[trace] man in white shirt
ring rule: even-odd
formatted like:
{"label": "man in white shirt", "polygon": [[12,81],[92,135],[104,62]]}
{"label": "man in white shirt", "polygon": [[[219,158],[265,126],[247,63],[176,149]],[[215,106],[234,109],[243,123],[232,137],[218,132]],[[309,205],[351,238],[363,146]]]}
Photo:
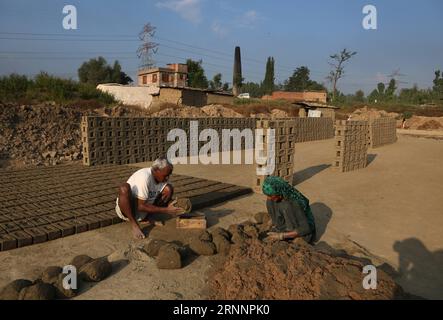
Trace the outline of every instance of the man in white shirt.
{"label": "man in white shirt", "polygon": [[130,222],[133,234],[136,239],[143,239],[145,236],[139,225],[140,221],[145,220],[148,214],[157,213],[177,214],[181,213],[181,209],[176,207],[171,202],[173,194],[173,190],[172,185],[167,182],[173,170],[173,165],[169,162],[167,158],[159,158],[155,160],[150,168],[144,168],[137,171],[124,183],[119,188],[118,196],[116,200],[116,213],[122,219]]}

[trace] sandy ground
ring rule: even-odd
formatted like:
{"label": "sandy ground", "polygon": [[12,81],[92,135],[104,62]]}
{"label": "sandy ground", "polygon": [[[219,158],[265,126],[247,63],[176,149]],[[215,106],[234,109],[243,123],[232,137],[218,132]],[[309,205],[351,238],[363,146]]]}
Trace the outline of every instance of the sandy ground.
{"label": "sandy ground", "polygon": [[[369,151],[370,164],[365,169],[347,173],[337,173],[330,168],[333,140],[296,144],[295,184],[309,198],[319,228],[320,240],[359,256],[369,256],[377,265],[386,262],[399,271],[395,280],[410,293],[428,298],[443,298],[443,199],[441,195],[443,176],[443,141],[399,135],[397,143]],[[217,263],[217,257],[201,257],[189,262],[182,270],[157,270],[154,260],[125,262],[119,259],[120,254],[132,241],[127,224],[120,224],[36,245],[0,253],[0,287],[16,278],[35,278],[46,266],[67,264],[76,254],[88,254],[94,257],[112,254],[115,267],[114,274],[106,280],[84,289],[77,299],[201,299],[206,297],[205,286],[208,271],[213,263]],[[264,195],[252,194],[203,210],[207,215],[210,228],[217,226],[225,227],[252,217],[255,212],[264,210]],[[177,165],[174,172],[248,186],[254,180],[254,165]],[[174,221],[169,220],[164,227],[147,228],[148,238],[162,238],[177,239],[186,242],[174,228]]]}

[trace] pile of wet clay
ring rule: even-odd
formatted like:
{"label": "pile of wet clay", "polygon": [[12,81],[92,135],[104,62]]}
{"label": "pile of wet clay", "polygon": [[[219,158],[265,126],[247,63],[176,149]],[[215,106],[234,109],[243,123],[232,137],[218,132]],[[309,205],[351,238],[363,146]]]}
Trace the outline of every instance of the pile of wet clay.
{"label": "pile of wet clay", "polygon": [[156,266],[160,269],[179,269],[187,265],[187,261],[192,261],[194,257],[203,256],[210,256],[218,254],[223,255],[228,254],[231,246],[231,233],[223,228],[216,228],[210,233],[206,231],[195,232],[189,239],[189,243],[185,245],[179,241],[168,241],[160,239],[151,239],[148,243],[134,247],[130,246],[124,251],[123,256],[130,261],[148,261],[155,258]]}
{"label": "pile of wet clay", "polygon": [[86,255],[80,255],[73,258],[69,265],[74,266],[78,274],[77,281],[77,289],[65,288],[64,281],[70,284],[67,277],[71,273],[63,273],[63,268],[58,266],[51,266],[46,268],[42,273],[39,278],[33,281],[25,279],[17,279],[6,285],[0,292],[0,300],[42,300],[67,299],[75,297],[78,293],[83,282],[98,282],[108,277],[112,271],[112,264],[105,258],[100,258],[94,259]]}
{"label": "pile of wet clay", "polygon": [[266,233],[269,228],[269,220],[264,213],[256,214],[256,221],[261,223],[246,222],[238,225],[231,225],[228,230],[231,234],[231,243],[229,253],[217,269],[213,270],[209,276],[210,299],[291,299],[353,299],[357,300],[372,299],[406,299],[411,298],[393,280],[391,276],[377,267],[377,289],[363,289],[363,278],[368,275],[362,272],[365,265],[372,264],[369,259],[353,257],[327,246],[313,246],[300,239],[289,241],[273,241],[266,238]]}

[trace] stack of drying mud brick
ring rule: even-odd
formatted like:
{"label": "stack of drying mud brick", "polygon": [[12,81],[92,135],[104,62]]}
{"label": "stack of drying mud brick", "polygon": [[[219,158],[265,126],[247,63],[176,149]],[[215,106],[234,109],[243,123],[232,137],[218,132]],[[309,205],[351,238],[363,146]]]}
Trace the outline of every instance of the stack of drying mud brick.
{"label": "stack of drying mud brick", "polygon": [[366,167],[367,163],[367,155],[369,136],[369,125],[367,121],[349,121],[342,120],[336,121],[335,130],[335,157],[333,161],[332,168],[341,172],[345,172],[360,169]]}
{"label": "stack of drying mud brick", "polygon": [[[275,142],[274,146],[275,158],[275,169],[272,175],[281,177],[291,184],[292,182],[296,134],[297,130],[297,124],[296,119],[292,118],[287,120],[265,120],[261,119],[257,121],[256,128],[259,129],[263,129],[263,154],[260,156],[268,156],[270,151],[269,149],[267,133],[267,129],[275,129]],[[264,180],[268,175],[257,175],[254,182],[254,191],[260,193],[262,192],[261,188]],[[258,165],[259,168],[268,165]]]}
{"label": "stack of drying mud brick", "polygon": [[[129,118],[121,117],[115,118],[84,116],[81,123],[83,151],[83,163],[89,166],[107,164],[127,164],[154,160],[160,156],[166,156],[168,148],[176,141],[167,141],[168,132],[173,129],[182,129],[186,132],[187,142],[187,151],[189,156],[191,140],[199,138],[190,135],[190,121],[198,121],[198,135],[202,130],[210,128],[216,130],[219,136],[220,150],[221,146],[222,129],[232,129],[236,128],[241,131],[246,128],[255,129],[255,119],[251,118],[141,118]],[[206,142],[199,141],[198,146],[199,150]],[[245,148],[243,140],[241,148]]]}
{"label": "stack of drying mud brick", "polygon": [[383,117],[385,118],[370,119],[370,144],[372,148],[375,148],[384,145],[393,143],[397,141],[396,130],[396,119],[389,117]]}
{"label": "stack of drying mud brick", "polygon": [[296,132],[296,138],[295,142],[303,142],[319,140],[334,138],[334,124],[332,118],[326,117],[322,118],[310,117],[303,118],[292,118],[295,122]]}

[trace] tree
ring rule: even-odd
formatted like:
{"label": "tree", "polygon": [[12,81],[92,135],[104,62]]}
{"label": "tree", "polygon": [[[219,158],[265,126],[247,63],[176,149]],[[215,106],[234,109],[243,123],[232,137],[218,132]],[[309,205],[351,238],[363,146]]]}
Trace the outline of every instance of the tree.
{"label": "tree", "polygon": [[329,65],[333,68],[330,72],[327,78],[332,84],[332,101],[335,101],[337,90],[337,84],[338,80],[344,76],[344,67],[345,63],[358,53],[354,51],[353,52],[349,51],[345,48],[340,52],[330,56],[331,62],[330,60]]}
{"label": "tree", "polygon": [[288,78],[285,82],[284,86],[284,90],[289,91],[295,91],[316,90],[325,90],[324,86],[310,79],[310,72],[309,68],[305,66],[302,66],[295,69],[293,75]]}
{"label": "tree", "polygon": [[396,84],[396,80],[393,78],[392,78],[389,83],[384,95],[385,100],[392,101],[395,97],[395,92],[397,88]]}
{"label": "tree", "polygon": [[440,70],[436,70],[435,73],[435,77],[433,81],[434,87],[433,85],[432,91],[433,89],[433,94],[436,98],[437,99],[443,99],[443,74]]}
{"label": "tree", "polygon": [[208,81],[205,75],[205,72],[202,66],[202,60],[196,61],[195,61],[191,59],[187,59],[186,64],[187,64],[188,72],[188,86],[191,87],[196,88],[207,89],[208,87]]}
{"label": "tree", "polygon": [[267,61],[266,66],[265,76],[262,85],[263,93],[266,94],[271,95],[274,90],[275,85],[274,82],[275,78],[274,73],[274,66],[275,62],[273,57],[268,57]]}
{"label": "tree", "polygon": [[355,92],[355,96],[354,98],[356,102],[364,102],[365,97],[364,92],[360,89]]}
{"label": "tree", "polygon": [[222,77],[221,73],[216,73],[213,78],[209,83],[209,85],[210,89],[215,90],[221,90],[223,85],[221,80],[222,78]]}
{"label": "tree", "polygon": [[123,84],[128,84],[132,82],[134,81],[125,73],[121,71],[121,66],[118,61],[119,60],[116,60],[112,69],[111,81],[116,83]]}
{"label": "tree", "polygon": [[242,85],[241,92],[244,93],[249,93],[252,98],[259,98],[263,96],[263,90],[261,84],[256,83],[252,82],[248,82]]}
{"label": "tree", "polygon": [[121,71],[121,67],[118,61],[115,61],[113,67],[107,64],[106,60],[101,56],[95,59],[91,59],[88,61],[83,63],[78,70],[78,74],[80,82],[90,84],[95,86],[101,83],[116,82],[116,83],[125,84],[132,82],[132,79],[125,73]]}

